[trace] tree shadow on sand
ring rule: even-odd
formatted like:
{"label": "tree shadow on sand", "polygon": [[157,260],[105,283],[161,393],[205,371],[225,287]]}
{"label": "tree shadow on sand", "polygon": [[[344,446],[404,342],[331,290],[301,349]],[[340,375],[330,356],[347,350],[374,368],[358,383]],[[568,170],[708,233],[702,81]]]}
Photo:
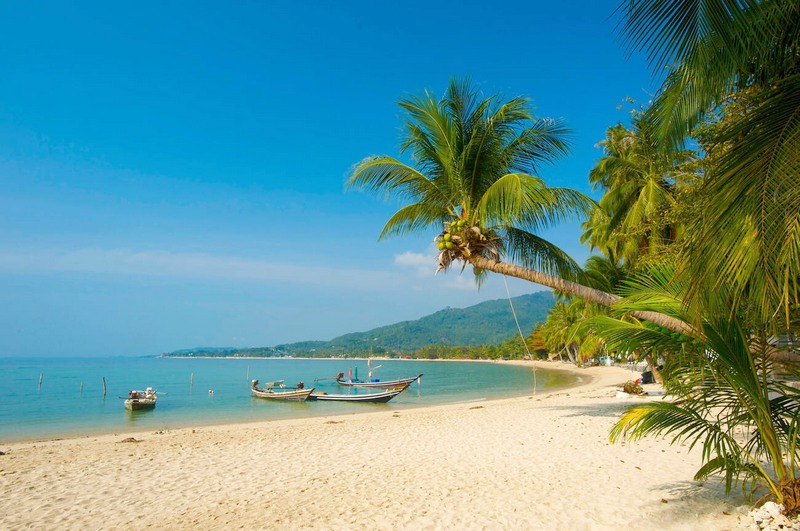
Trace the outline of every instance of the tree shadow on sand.
{"label": "tree shadow on sand", "polygon": [[694,481],[679,481],[670,483],[654,484],[653,488],[663,489],[669,493],[669,497],[662,500],[647,508],[658,521],[669,522],[671,526],[691,528],[693,523],[700,517],[717,513],[721,524],[726,528],[735,527],[741,517],[744,518],[750,506],[740,490],[733,490],[730,495],[725,495],[725,486],[723,477],[714,477],[702,482]]}
{"label": "tree shadow on sand", "polygon": [[[685,480],[660,483],[656,472],[648,490],[663,492],[663,498],[657,499],[641,507],[643,521],[664,523],[664,529],[693,529],[698,520],[713,514],[717,515],[722,529],[737,528],[741,518],[745,518],[749,505],[741,490],[734,488],[729,495],[725,493],[724,477],[715,476],[704,481],[691,480],[691,476]],[[588,417],[609,419],[609,428],[633,403],[629,400],[620,403],[608,402],[586,405],[561,405],[545,406],[546,409],[557,412],[562,419]],[[658,467],[657,456],[652,466]]]}
{"label": "tree shadow on sand", "polygon": [[630,401],[625,403],[615,404],[589,405],[573,406],[569,405],[547,406],[542,407],[542,409],[548,409],[556,411],[562,411],[562,417],[605,417],[614,419],[618,419],[626,409],[627,410],[631,405]]}

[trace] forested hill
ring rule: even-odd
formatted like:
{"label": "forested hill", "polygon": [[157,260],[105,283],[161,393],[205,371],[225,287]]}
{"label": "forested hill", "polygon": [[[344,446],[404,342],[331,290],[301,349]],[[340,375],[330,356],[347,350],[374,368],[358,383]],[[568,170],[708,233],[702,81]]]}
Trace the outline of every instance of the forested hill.
{"label": "forested hill", "polygon": [[[518,333],[508,299],[497,299],[461,309],[447,308],[414,321],[406,321],[361,332],[345,334],[328,341],[308,341],[260,348],[242,349],[188,349],[166,354],[166,356],[216,356],[331,355],[373,351],[376,355],[388,351],[413,351],[429,345],[464,346],[483,345],[497,345]],[[512,301],[522,332],[528,336],[537,322],[543,322],[554,302],[552,292],[546,291],[515,297]]]}
{"label": "forested hill", "polygon": [[[429,345],[469,346],[483,344],[498,344],[518,333],[508,299],[499,299],[481,303],[464,309],[448,308],[413,321],[405,321],[364,332],[347,334],[336,338],[328,342],[330,347],[349,349],[362,349],[371,343],[384,349],[413,350]],[[523,332],[528,336],[536,323],[545,320],[554,300],[551,292],[541,292],[522,296],[511,299]]]}

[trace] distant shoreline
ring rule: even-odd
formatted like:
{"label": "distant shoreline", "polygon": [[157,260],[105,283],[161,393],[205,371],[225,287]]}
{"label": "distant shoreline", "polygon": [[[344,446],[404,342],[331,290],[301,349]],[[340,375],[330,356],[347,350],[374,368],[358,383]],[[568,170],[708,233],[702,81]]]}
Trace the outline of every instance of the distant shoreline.
{"label": "distant shoreline", "polygon": [[370,360],[408,362],[472,362],[495,363],[506,363],[529,364],[538,362],[547,363],[561,363],[559,362],[545,362],[542,360],[504,360],[482,359],[456,359],[452,358],[442,359],[418,358],[398,358],[373,356],[367,357],[350,357],[346,358],[336,357],[278,356],[263,357],[257,356],[253,357],[239,356],[167,356],[157,355],[152,357],[156,359],[229,359],[234,360],[238,359],[245,360],[289,360],[293,359],[302,360],[346,360],[365,361]]}

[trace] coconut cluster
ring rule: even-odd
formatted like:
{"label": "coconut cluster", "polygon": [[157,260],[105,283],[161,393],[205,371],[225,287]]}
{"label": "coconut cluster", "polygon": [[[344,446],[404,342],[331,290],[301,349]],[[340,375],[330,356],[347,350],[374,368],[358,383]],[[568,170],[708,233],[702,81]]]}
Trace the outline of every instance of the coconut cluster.
{"label": "coconut cluster", "polygon": [[499,255],[491,237],[484,234],[478,226],[473,226],[465,219],[458,219],[445,224],[444,230],[434,239],[439,251],[439,265],[436,272],[448,268],[453,261],[460,259],[464,261],[464,268],[473,254],[487,252],[496,259]]}

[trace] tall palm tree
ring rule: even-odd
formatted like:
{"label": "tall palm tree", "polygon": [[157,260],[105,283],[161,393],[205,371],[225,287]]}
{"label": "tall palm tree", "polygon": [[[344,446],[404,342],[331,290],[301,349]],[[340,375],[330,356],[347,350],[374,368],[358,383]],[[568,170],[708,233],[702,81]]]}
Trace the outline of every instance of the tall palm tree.
{"label": "tall palm tree", "polygon": [[605,138],[600,144],[604,151],[604,155],[590,172],[590,183],[605,190],[598,209],[584,224],[585,232],[581,240],[602,251],[610,252],[624,260],[627,265],[634,265],[640,257],[659,253],[676,240],[679,227],[665,215],[675,205],[675,191],[682,181],[681,175],[687,171],[694,158],[690,150],[661,150],[652,139],[644,120],[644,115],[638,111],[633,113],[633,125],[629,128],[619,124],[608,129]]}
{"label": "tall palm tree", "polygon": [[[548,187],[536,174],[539,167],[567,153],[566,129],[560,122],[549,119],[533,119],[528,99],[519,97],[503,102],[499,96],[484,98],[466,81],[452,80],[440,101],[430,92],[401,100],[399,105],[405,112],[401,153],[410,155],[413,166],[389,156],[371,156],[356,164],[347,186],[396,196],[409,202],[389,219],[381,233],[380,238],[436,227],[443,230],[437,238],[440,249],[440,267],[446,269],[454,263],[471,264],[478,280],[488,271],[512,276],[540,284],[607,306],[613,304],[620,297],[574,282],[580,269],[567,254],[535,233],[564,219],[591,211],[594,202],[574,190]],[[670,317],[653,313],[639,316],[676,330],[683,330],[691,325]],[[520,265],[500,261],[506,256]]]}
{"label": "tall palm tree", "polygon": [[764,320],[782,308],[787,318],[791,305],[800,301],[800,89],[800,0],[721,0],[715,3],[704,0],[626,0],[618,9],[624,16],[621,31],[631,50],[645,50],[655,72],[669,71],[649,113],[657,139],[665,146],[681,143],[694,127],[733,98],[745,102],[743,113],[730,113],[722,122],[715,145],[709,147],[716,160],[706,188],[712,203],[691,246],[686,266],[694,280],[689,293],[695,299],[702,295],[698,290],[710,278],[718,289],[724,283],[735,287],[734,296],[740,301],[747,297],[756,302]]}

